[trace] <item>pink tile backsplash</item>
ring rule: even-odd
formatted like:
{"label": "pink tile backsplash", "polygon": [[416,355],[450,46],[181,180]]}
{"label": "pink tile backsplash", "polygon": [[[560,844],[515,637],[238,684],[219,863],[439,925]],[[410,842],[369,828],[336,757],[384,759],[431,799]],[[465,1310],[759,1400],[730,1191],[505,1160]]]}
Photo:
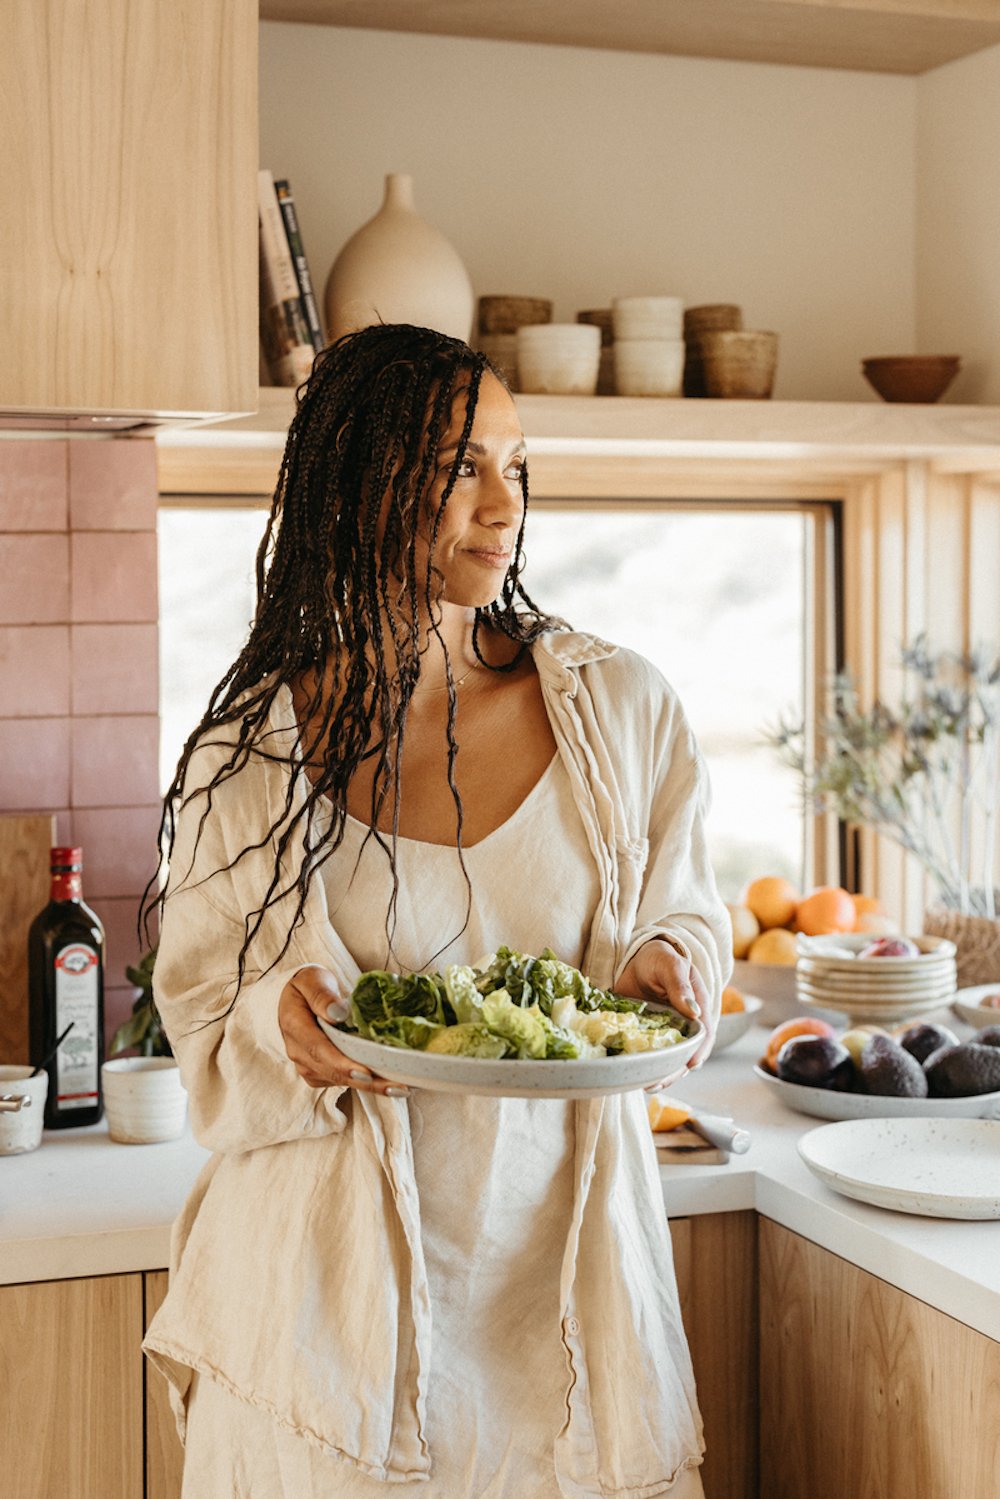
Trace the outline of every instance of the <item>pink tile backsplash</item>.
{"label": "pink tile backsplash", "polygon": [[160,818],[160,805],[111,809],[73,809],[74,841],[83,848],[85,866],[85,888],[93,898],[139,896],[155,871],[157,856],[156,841]]}
{"label": "pink tile backsplash", "polygon": [[[64,623],[69,619],[69,537],[65,534],[36,534],[0,533],[0,624]],[[0,441],[0,452],[5,445]]]}
{"label": "pink tile backsplash", "polygon": [[70,719],[66,717],[29,719],[0,719],[0,807],[7,811],[36,810],[48,811],[67,806],[70,801]]}
{"label": "pink tile backsplash", "polygon": [[70,627],[70,686],[72,711],[77,714],[130,713],[157,713],[159,704],[158,679],[158,632],[156,624],[79,624]]}
{"label": "pink tile backsplash", "polygon": [[92,441],[77,441],[69,444],[69,515],[71,530],[106,530],[155,531],[158,493],[155,448],[152,439],[105,439]]}
{"label": "pink tile backsplash", "polygon": [[24,626],[0,626],[0,715],[8,717],[64,716],[70,712],[69,670],[70,634],[69,625],[28,625]]}
{"label": "pink tile backsplash", "polygon": [[157,618],[156,532],[85,532],[71,534],[71,617],[72,622],[155,622]]}
{"label": "pink tile backsplash", "polygon": [[76,717],[72,720],[72,757],[71,802],[74,808],[109,807],[143,805],[156,801],[158,794],[158,721],[157,716],[128,716]]}
{"label": "pink tile backsplash", "polygon": [[100,898],[90,899],[89,872],[85,859],[84,878],[85,898],[95,911],[104,926],[106,943],[105,989],[128,987],[129,982],[125,974],[126,965],[136,965],[146,945],[141,946],[136,931],[136,921],[139,904],[139,895],[115,899]]}
{"label": "pink tile backsplash", "polygon": [[0,531],[65,532],[67,525],[67,475],[69,442],[54,440],[0,440]]}

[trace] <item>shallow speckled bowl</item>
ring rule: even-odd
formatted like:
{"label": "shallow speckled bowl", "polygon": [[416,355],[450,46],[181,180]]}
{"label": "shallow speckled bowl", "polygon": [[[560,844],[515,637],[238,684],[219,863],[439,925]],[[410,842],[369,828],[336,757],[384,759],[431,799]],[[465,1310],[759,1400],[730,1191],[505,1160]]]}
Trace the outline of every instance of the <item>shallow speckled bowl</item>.
{"label": "shallow speckled bowl", "polygon": [[799,1139],[798,1152],[811,1171],[832,1189],[848,1197],[885,1208],[923,1216],[980,1220],[1000,1218],[1000,1122],[980,1119],[913,1118],[856,1120],[818,1127]]}
{"label": "shallow speckled bowl", "polygon": [[709,1060],[732,1044],[745,1034],[761,1011],[763,1006],[763,1000],[753,995],[743,994],[745,1009],[742,1011],[733,1011],[720,1016],[715,1039]]}
{"label": "shallow speckled bowl", "polygon": [[382,1045],[320,1020],[319,1025],[342,1052],[384,1078],[416,1088],[449,1093],[538,1098],[587,1098],[627,1092],[647,1086],[683,1066],[703,1039],[703,1028],[674,1046],[657,1051],[577,1060],[500,1060],[439,1054]]}
{"label": "shallow speckled bowl", "polygon": [[836,1121],[876,1118],[986,1118],[1000,1119],[1000,1092],[953,1098],[904,1098],[838,1091],[785,1082],[755,1064],[754,1072],[785,1106],[796,1112],[823,1119]]}

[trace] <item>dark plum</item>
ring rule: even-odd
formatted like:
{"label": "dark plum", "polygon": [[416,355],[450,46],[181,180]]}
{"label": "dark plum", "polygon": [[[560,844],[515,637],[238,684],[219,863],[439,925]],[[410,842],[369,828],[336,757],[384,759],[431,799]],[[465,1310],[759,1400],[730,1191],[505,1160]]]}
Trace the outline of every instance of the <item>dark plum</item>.
{"label": "dark plum", "polygon": [[853,1081],[854,1067],[850,1052],[834,1038],[828,1037],[803,1035],[790,1038],[780,1049],[775,1064],[778,1077],[787,1082],[842,1091],[850,1091]]}

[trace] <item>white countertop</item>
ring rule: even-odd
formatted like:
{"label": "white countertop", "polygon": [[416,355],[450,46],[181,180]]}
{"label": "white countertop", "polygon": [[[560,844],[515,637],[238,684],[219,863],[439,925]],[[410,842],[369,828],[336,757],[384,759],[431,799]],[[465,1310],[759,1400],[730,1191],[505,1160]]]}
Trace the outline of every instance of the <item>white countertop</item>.
{"label": "white countertop", "polygon": [[[1000,1342],[1000,1222],[960,1222],[917,1217],[860,1204],[832,1192],[811,1174],[796,1151],[798,1137],[821,1122],[788,1111],[751,1072],[766,1032],[753,1026],[748,1035],[674,1089],[685,1101],[717,1113],[730,1113],[753,1134],[750,1151],[722,1165],[661,1166],[665,1205],[671,1217],[743,1209],[755,1210]],[[46,1133],[40,1149],[28,1155],[0,1158],[0,1284],[158,1269],[168,1265],[170,1227],[208,1154],[189,1136],[148,1147],[112,1143],[103,1124],[85,1129]]]}

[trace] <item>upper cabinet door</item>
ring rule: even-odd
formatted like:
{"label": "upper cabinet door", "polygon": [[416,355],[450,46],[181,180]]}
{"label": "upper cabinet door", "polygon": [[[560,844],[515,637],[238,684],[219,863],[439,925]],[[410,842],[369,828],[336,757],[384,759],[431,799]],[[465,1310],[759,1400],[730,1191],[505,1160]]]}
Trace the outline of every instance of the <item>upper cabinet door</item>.
{"label": "upper cabinet door", "polygon": [[257,0],[88,0],[35,0],[6,8],[0,63],[0,304],[3,310],[0,409],[7,425],[87,425],[74,416],[122,418],[104,425],[254,410],[257,384]]}

